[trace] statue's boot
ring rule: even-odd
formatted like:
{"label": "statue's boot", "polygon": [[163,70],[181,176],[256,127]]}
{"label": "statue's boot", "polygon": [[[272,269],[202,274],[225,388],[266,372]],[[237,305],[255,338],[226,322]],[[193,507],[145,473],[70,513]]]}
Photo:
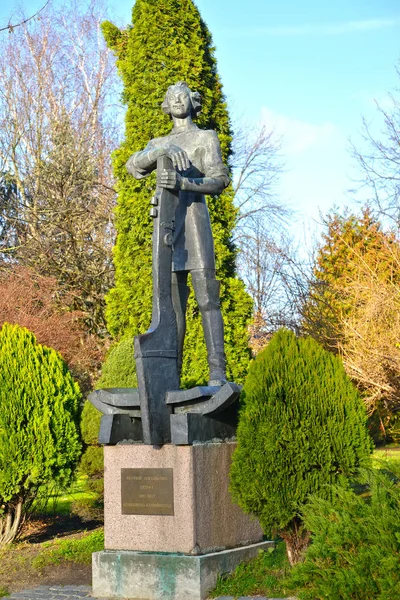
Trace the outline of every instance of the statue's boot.
{"label": "statue's boot", "polygon": [[197,302],[201,313],[203,328],[207,350],[209,370],[210,370],[209,380],[209,386],[223,386],[226,382],[226,359],[224,349],[224,330],[222,316],[220,308],[220,283],[217,279],[199,278],[192,278],[192,281]]}
{"label": "statue's boot", "polygon": [[180,377],[182,368],[183,356],[183,348],[186,329],[186,308],[190,290],[186,284],[182,282],[172,281],[171,288],[172,301],[177,323],[178,351],[178,372]]}

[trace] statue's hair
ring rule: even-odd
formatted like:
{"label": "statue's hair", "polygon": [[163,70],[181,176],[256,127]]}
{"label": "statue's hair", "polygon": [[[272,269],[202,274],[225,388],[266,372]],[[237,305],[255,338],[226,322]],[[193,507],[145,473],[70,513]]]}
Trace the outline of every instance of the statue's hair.
{"label": "statue's hair", "polygon": [[189,87],[186,82],[180,81],[175,84],[171,85],[167,90],[164,100],[162,104],[162,109],[165,114],[170,115],[170,111],[168,105],[168,97],[171,92],[179,89],[187,91],[189,95],[191,101],[192,109],[192,117],[194,117],[201,112],[201,96],[199,92],[193,92]]}

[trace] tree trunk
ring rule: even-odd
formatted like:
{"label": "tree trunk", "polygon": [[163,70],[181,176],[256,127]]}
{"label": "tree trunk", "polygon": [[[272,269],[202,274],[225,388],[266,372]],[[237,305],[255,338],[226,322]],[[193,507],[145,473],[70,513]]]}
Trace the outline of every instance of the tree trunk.
{"label": "tree trunk", "polygon": [[4,546],[12,542],[17,537],[23,522],[22,516],[23,500],[22,498],[18,498],[15,503],[6,505],[3,515],[0,518],[0,547]]}
{"label": "tree trunk", "polygon": [[310,533],[305,528],[300,519],[296,518],[292,521],[290,529],[280,532],[280,537],[286,542],[286,548],[289,564],[292,566],[304,560],[304,556],[310,542]]}

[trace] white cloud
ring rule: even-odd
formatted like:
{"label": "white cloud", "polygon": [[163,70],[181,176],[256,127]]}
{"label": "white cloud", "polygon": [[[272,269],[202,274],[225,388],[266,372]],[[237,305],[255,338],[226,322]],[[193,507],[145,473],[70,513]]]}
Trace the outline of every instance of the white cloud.
{"label": "white cloud", "polygon": [[352,94],[352,98],[353,98],[360,102],[362,109],[367,109],[370,113],[372,108],[372,115],[373,117],[376,113],[378,105],[381,109],[390,111],[394,106],[393,99],[391,95],[386,90],[368,91],[362,90]]}
{"label": "white cloud", "polygon": [[352,33],[363,32],[392,28],[400,23],[400,17],[394,18],[383,18],[369,19],[331,23],[304,24],[293,26],[277,26],[255,27],[230,30],[230,33],[236,36],[252,36],[257,35],[262,36],[266,35],[280,37],[311,36],[309,35],[320,36],[334,36]]}
{"label": "white cloud", "polygon": [[263,107],[261,113],[261,121],[266,124],[269,128],[273,128],[279,136],[282,136],[283,150],[286,155],[297,155],[302,153],[317,146],[325,146],[330,147],[334,144],[343,143],[343,137],[339,129],[333,124],[329,122],[318,124],[291,118],[273,111],[267,107]]}
{"label": "white cloud", "polygon": [[349,203],[347,191],[350,186],[349,174],[351,170],[351,159],[348,149],[347,137],[337,126],[330,122],[314,123],[303,120],[295,119],[273,111],[267,107],[263,107],[261,114],[261,121],[266,124],[268,128],[273,128],[282,139],[282,154],[286,169],[281,175],[280,190],[282,198],[290,203],[292,207],[296,209],[308,220],[313,219],[318,220],[320,211],[324,214],[335,204],[340,206]]}

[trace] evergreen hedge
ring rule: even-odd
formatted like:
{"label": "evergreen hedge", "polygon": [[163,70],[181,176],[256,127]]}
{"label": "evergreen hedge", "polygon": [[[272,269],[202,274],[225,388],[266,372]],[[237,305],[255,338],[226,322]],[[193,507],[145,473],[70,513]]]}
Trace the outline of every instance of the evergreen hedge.
{"label": "evergreen hedge", "polygon": [[[117,58],[117,67],[123,81],[123,99],[127,106],[126,121],[126,136],[113,158],[114,173],[117,180],[118,198],[116,217],[117,241],[114,249],[115,285],[106,298],[107,304],[106,315],[109,331],[117,340],[147,331],[151,318],[152,294],[151,272],[152,262],[150,200],[155,190],[155,174],[138,182],[126,172],[125,164],[131,154],[144,148],[152,138],[165,135],[171,130],[171,122],[160,108],[168,86],[184,79],[192,89],[200,92],[203,100],[202,111],[197,121],[200,128],[217,130],[224,160],[229,162],[232,136],[228,113],[217,71],[211,35],[192,0],[136,0],[132,13],[132,26],[122,31],[110,22],[103,23],[102,28],[106,42]],[[225,328],[228,380],[242,381],[247,371],[249,357],[247,327],[251,318],[252,302],[235,272],[235,250],[232,237],[237,212],[233,203],[233,191],[231,187],[218,197],[207,197],[215,245],[217,276],[222,282],[221,299]],[[187,330],[182,378],[183,385],[192,385],[206,381],[208,370],[200,316],[192,292],[187,311]]]}
{"label": "evergreen hedge", "polygon": [[244,388],[245,404],[241,412],[237,434],[238,446],[233,456],[231,472],[231,489],[234,499],[245,511],[258,517],[267,536],[279,534],[286,541],[290,563],[300,560],[308,543],[308,535],[302,521],[301,510],[311,493],[317,493],[326,498],[331,496],[331,485],[337,482],[340,475],[353,475],[364,460],[368,458],[372,450],[372,444],[366,429],[366,412],[360,395],[347,376],[339,358],[326,351],[312,338],[298,338],[290,331],[283,329],[275,334],[267,347],[251,364]]}
{"label": "evergreen hedge", "polygon": [[101,375],[99,379],[96,383],[96,389],[123,387],[137,387],[137,379],[134,360],[134,338],[129,336],[114,344],[110,349],[108,353],[107,358],[103,366]]}
{"label": "evergreen hedge", "polygon": [[81,429],[84,446],[84,451],[80,462],[79,469],[80,473],[88,477],[87,485],[89,489],[101,497],[103,496],[103,474],[104,468],[103,451],[103,447],[98,444],[98,436],[100,427],[100,423],[102,415],[87,399],[83,406],[81,422]]}
{"label": "evergreen hedge", "polygon": [[[79,467],[79,471],[88,477],[86,486],[97,495],[93,502],[76,501],[73,508],[76,513],[83,514],[83,510],[86,514],[99,515],[99,508],[102,504],[104,491],[103,478],[104,461],[103,456],[103,447],[98,444],[98,436],[102,414],[86,399],[82,411],[81,426],[82,437],[84,444],[84,450]],[[137,380],[133,358],[134,350],[132,337],[128,337],[111,347],[106,361],[103,366],[101,377],[96,384],[97,389],[121,387],[137,387]]]}
{"label": "evergreen hedge", "polygon": [[400,598],[400,522],[399,518],[400,502],[399,468],[396,475],[389,468],[370,472],[355,486],[338,486],[333,489],[332,499],[322,499],[314,495],[305,507],[303,515],[306,527],[311,531],[312,543],[306,553],[304,563],[297,565],[291,574],[289,581],[298,591],[299,600],[322,600],[326,598],[330,600],[392,600]]}
{"label": "evergreen hedge", "polygon": [[5,323],[0,332],[0,545],[12,541],[19,531],[24,504],[31,502],[39,486],[52,482],[65,486],[71,481],[81,450],[79,427],[80,390],[78,384],[74,382],[66,364],[55,350],[38,344],[34,335],[25,328]]}

